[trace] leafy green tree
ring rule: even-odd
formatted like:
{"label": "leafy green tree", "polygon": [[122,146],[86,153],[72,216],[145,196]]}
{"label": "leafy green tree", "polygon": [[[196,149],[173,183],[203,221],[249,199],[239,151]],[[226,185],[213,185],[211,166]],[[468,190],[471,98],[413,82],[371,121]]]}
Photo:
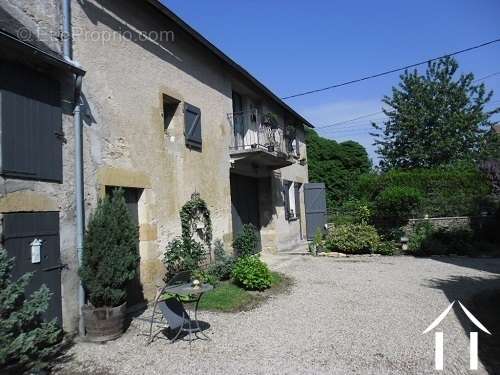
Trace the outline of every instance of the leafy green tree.
{"label": "leafy green tree", "polygon": [[476,84],[472,73],[462,74],[456,78],[459,65],[454,58],[447,57],[437,61],[429,63],[425,74],[421,75],[415,70],[411,72],[406,71],[400,76],[401,81],[398,87],[393,87],[391,97],[385,95],[383,102],[388,108],[383,110],[388,119],[382,126],[373,123],[374,128],[382,133],[375,133],[376,138],[375,143],[382,160],[380,165],[383,171],[395,168],[425,168],[448,164],[464,160],[476,160],[480,153],[484,140],[492,125],[490,118],[492,114],[499,112],[500,108],[488,111],[484,108],[493,95],[492,91],[487,91],[484,83]]}
{"label": "leafy green tree", "polygon": [[139,235],[138,228],[133,222],[127,208],[122,189],[115,189],[111,197],[107,196],[99,201],[96,209],[88,224],[85,245],[82,257],[82,264],[79,273],[91,303],[95,307],[101,307],[106,306],[111,307],[120,305],[126,301],[126,284],[136,276],[139,261],[138,242]]}
{"label": "leafy green tree", "polygon": [[352,189],[356,184],[358,177],[370,170],[371,164],[366,151],[360,144],[350,141],[339,143],[333,140],[327,139],[320,136],[313,130],[307,129],[306,138],[308,160],[309,180],[312,182],[324,182],[326,187],[327,203],[330,210],[336,207],[339,203],[348,198],[352,195]]}
{"label": "leafy green tree", "polygon": [[15,259],[9,259],[6,251],[0,248],[0,373],[4,374],[15,373],[22,373],[29,370],[38,370],[46,367],[48,358],[57,352],[62,333],[55,320],[47,323],[42,320],[41,314],[47,310],[50,298],[50,292],[44,284],[27,299],[24,294],[25,289],[32,277],[31,273],[25,274],[17,280],[11,280],[11,273]]}

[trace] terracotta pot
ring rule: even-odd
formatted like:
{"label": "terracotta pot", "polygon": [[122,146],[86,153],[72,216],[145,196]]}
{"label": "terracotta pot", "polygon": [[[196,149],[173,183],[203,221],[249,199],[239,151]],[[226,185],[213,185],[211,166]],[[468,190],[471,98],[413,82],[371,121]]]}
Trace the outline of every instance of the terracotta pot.
{"label": "terracotta pot", "polygon": [[116,339],[122,335],[124,328],[124,322],[126,314],[126,302],[121,305],[116,307],[104,307],[96,308],[85,304],[82,308],[82,312],[86,333],[86,337],[89,341],[96,342],[102,342]]}

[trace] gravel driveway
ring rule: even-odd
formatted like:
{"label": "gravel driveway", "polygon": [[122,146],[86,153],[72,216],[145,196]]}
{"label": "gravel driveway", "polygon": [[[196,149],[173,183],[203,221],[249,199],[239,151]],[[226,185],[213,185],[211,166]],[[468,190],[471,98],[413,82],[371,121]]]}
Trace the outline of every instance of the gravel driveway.
{"label": "gravel driveway", "polygon": [[[157,340],[148,347],[144,347],[145,337],[137,335],[147,327],[134,323],[121,339],[104,344],[79,343],[71,349],[72,360],[64,365],[60,373],[127,374],[315,374],[416,374],[434,373],[434,334],[420,334],[453,300],[459,299],[467,305],[470,297],[481,290],[500,288],[500,259],[437,258],[419,259],[408,257],[332,258],[316,258],[298,255],[265,258],[272,267],[293,277],[296,282],[290,293],[277,296],[252,311],[234,314],[210,313],[202,312],[199,317],[212,325],[209,334],[211,342],[198,341],[193,344],[191,354],[187,342],[178,342],[172,345],[163,340]],[[440,326],[444,332],[445,352],[445,374],[457,374],[468,373],[468,327],[459,310],[454,309]],[[480,362],[478,374],[488,373]]]}

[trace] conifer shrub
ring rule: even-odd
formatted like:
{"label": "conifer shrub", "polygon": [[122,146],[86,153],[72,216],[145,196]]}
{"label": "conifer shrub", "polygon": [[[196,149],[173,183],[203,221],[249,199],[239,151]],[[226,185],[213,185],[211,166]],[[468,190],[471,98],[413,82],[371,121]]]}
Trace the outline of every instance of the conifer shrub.
{"label": "conifer shrub", "polygon": [[233,242],[233,248],[237,256],[243,257],[253,255],[257,252],[258,242],[257,230],[254,225],[250,224],[244,224],[241,232],[236,237]]}
{"label": "conifer shrub", "polygon": [[40,370],[47,366],[49,358],[58,352],[58,343],[62,337],[62,332],[56,323],[55,319],[48,323],[42,320],[41,314],[47,310],[50,298],[50,290],[44,285],[27,298],[24,296],[25,289],[32,277],[32,273],[27,273],[16,280],[11,280],[11,273],[15,259],[9,259],[6,251],[0,248],[0,374],[21,373]]}
{"label": "conifer shrub", "polygon": [[118,306],[126,301],[126,284],[136,276],[139,260],[138,243],[139,235],[138,228],[133,222],[127,208],[122,189],[116,189],[111,197],[107,196],[99,201],[96,209],[89,222],[82,257],[82,264],[79,273],[91,304],[95,307],[111,307]]}

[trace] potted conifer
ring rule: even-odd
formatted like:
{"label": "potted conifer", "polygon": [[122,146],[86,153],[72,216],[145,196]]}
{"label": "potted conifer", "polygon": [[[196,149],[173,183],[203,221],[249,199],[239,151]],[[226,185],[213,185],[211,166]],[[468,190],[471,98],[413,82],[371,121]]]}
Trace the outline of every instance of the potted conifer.
{"label": "potted conifer", "polygon": [[123,333],[126,305],[126,284],[135,277],[140,259],[138,249],[138,228],[132,221],[126,205],[122,189],[116,189],[111,196],[99,201],[96,209],[89,222],[82,257],[82,263],[79,272],[89,303],[81,308],[88,341],[101,342],[114,339]]}

